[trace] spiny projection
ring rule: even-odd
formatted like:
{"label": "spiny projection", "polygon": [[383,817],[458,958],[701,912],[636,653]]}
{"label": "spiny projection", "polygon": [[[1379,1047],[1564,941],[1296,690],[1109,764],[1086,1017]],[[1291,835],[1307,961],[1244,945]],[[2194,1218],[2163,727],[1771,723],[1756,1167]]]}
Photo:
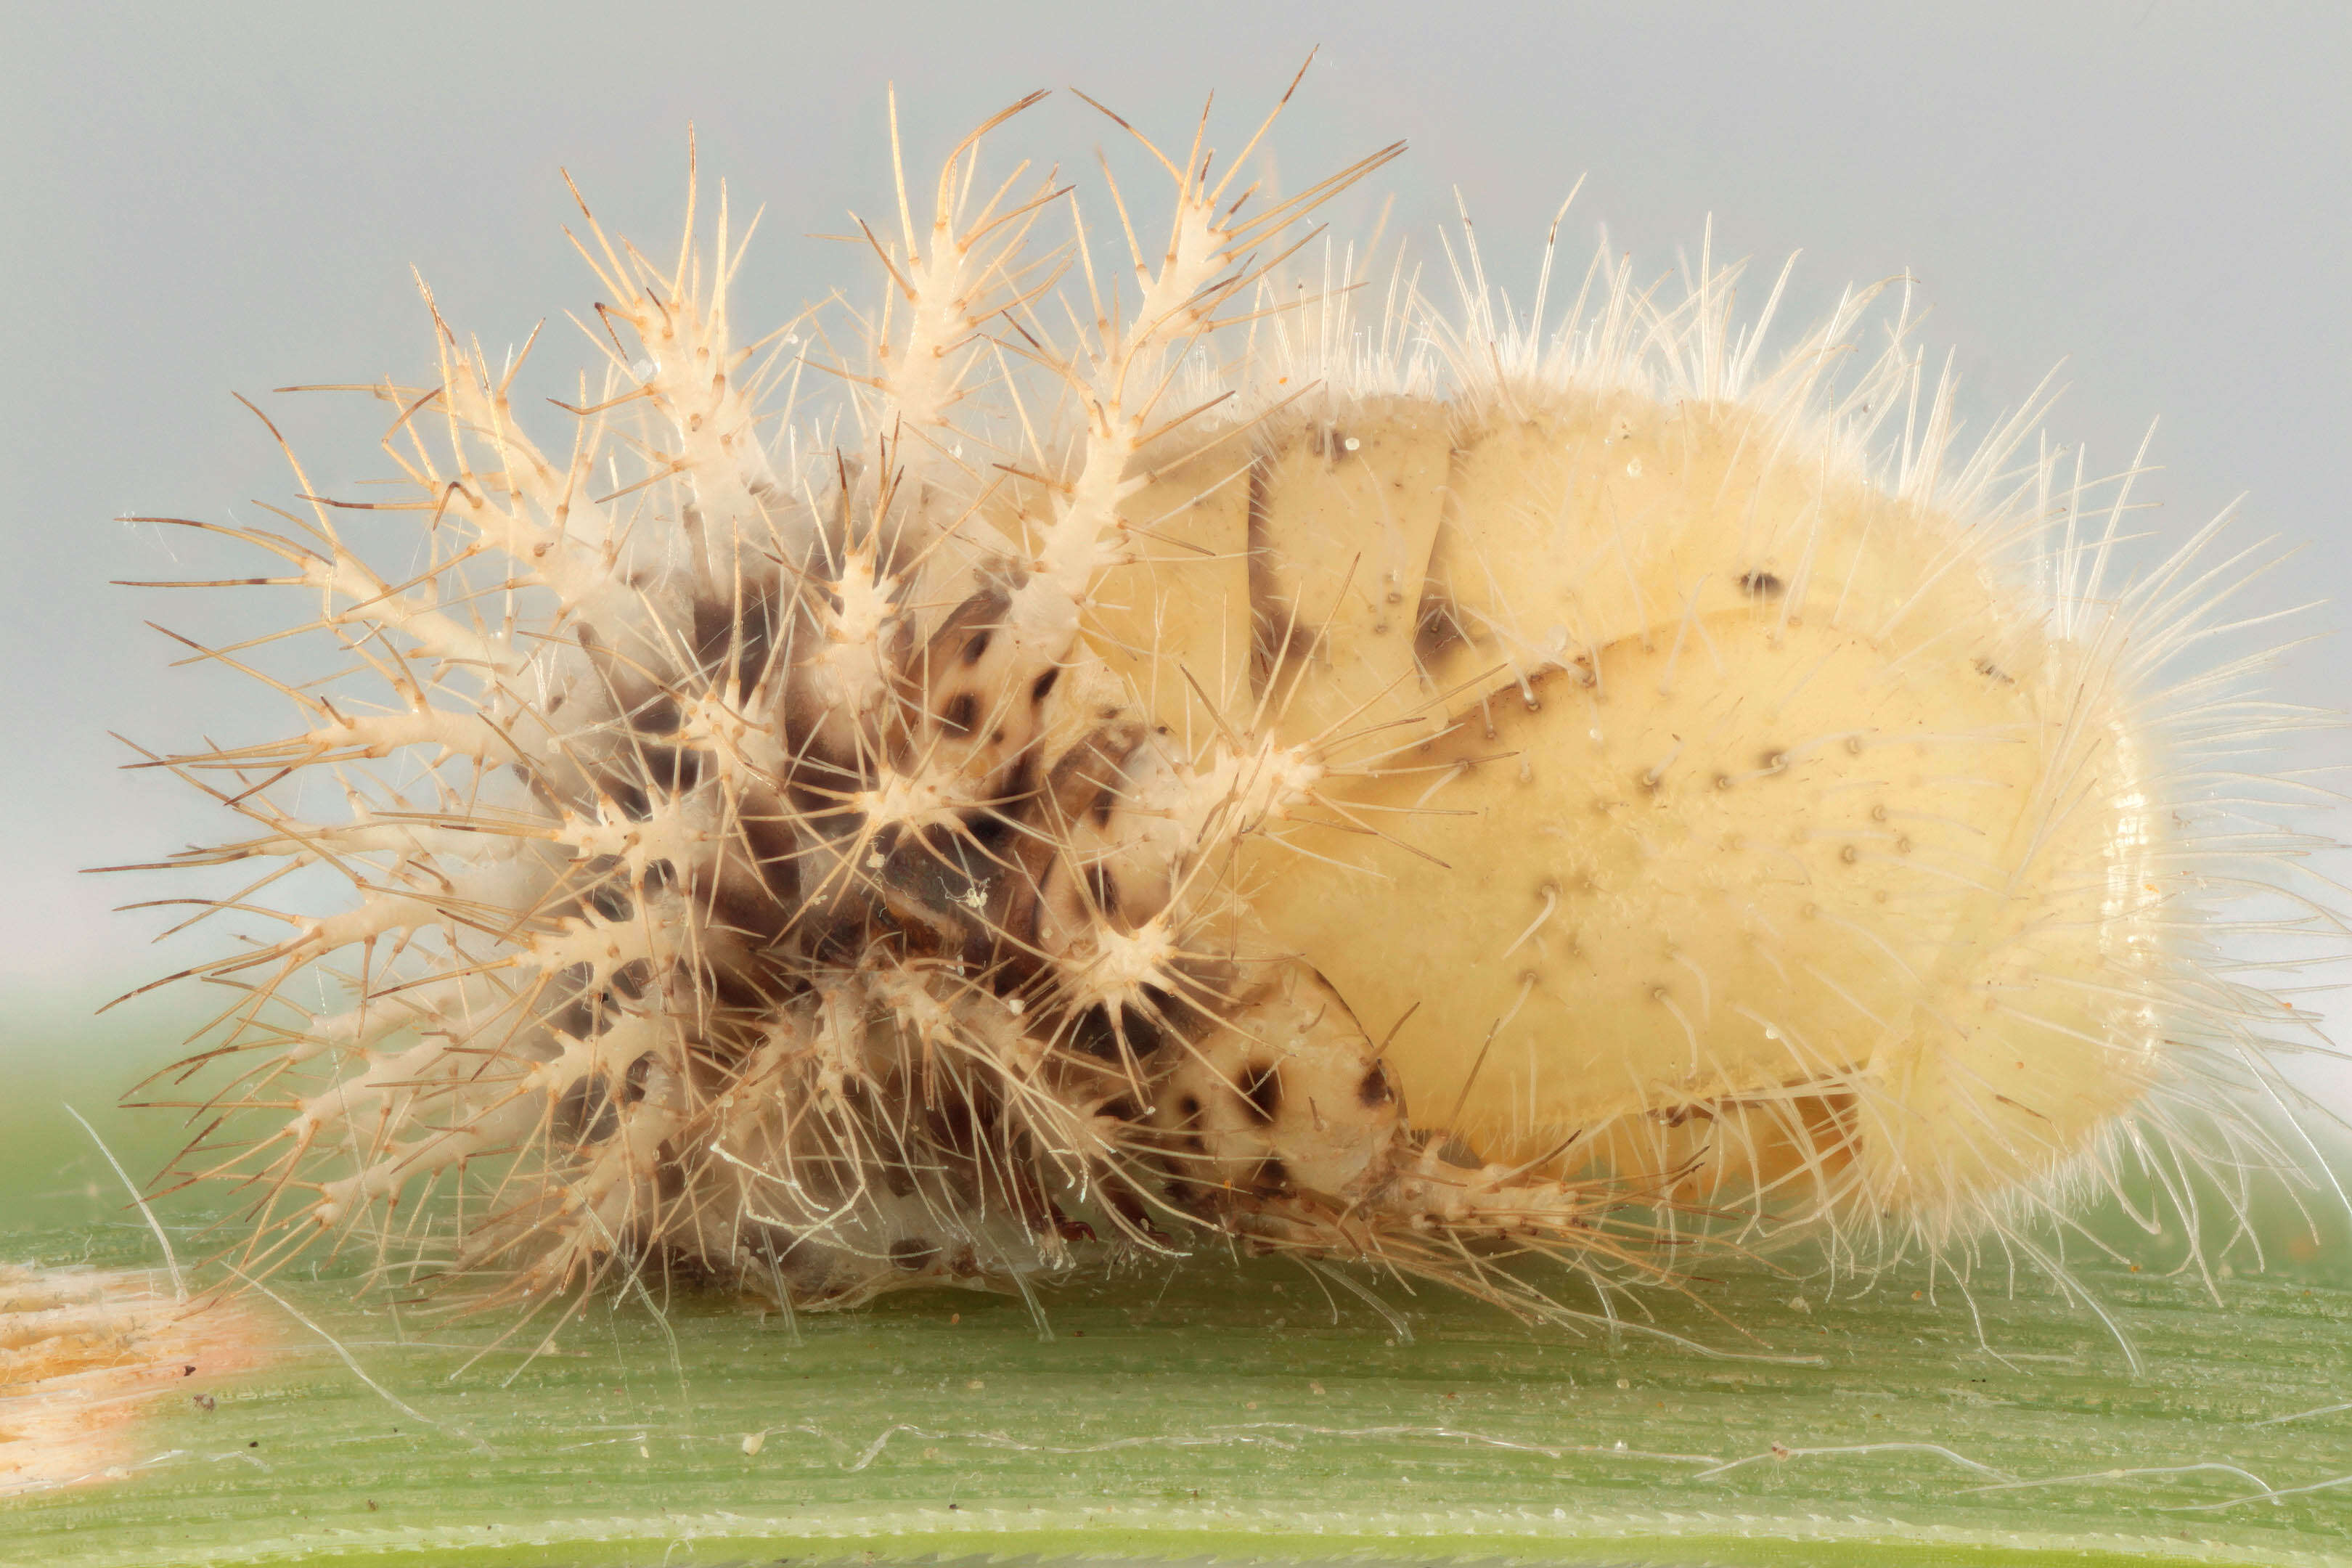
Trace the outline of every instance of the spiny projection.
{"label": "spiny projection", "polygon": [[[308,501],[278,529],[195,524],[268,554],[317,612],[286,635],[330,644],[355,673],[320,685],[276,679],[232,647],[197,651],[272,684],[301,718],[285,740],[151,757],[246,819],[242,837],[167,863],[267,868],[217,907],[245,912],[290,871],[344,879],[349,901],[189,971],[228,1000],[175,1082],[208,1081],[173,1183],[226,1181],[250,1199],[236,1267],[257,1279],[314,1243],[370,1249],[381,1279],[457,1281],[478,1301],[542,1306],[636,1269],[681,1268],[813,1308],[941,1282],[1027,1290],[1088,1244],[1172,1255],[1204,1238],[1453,1285],[1526,1315],[1616,1320],[1616,1292],[1677,1278],[1685,1248],[1814,1231],[1849,1250],[1967,1259],[1987,1234],[2045,1261],[2028,1221],[2135,1160],[2174,1186],[2289,1163],[2245,1117],[2192,1121],[2237,1090],[2278,1091],[2277,1055],[2317,1043],[2308,1018],[2218,959],[2245,888],[2326,912],[2297,881],[2303,801],[2242,761],[2299,721],[2252,690],[2259,658],[2164,684],[2250,572],[2204,535],[2128,588],[2106,587],[2129,485],[2098,515],[2033,437],[2041,397],[1963,454],[1950,379],[1927,376],[1904,308],[1877,357],[1839,368],[1881,291],[1861,290],[1768,365],[1761,348],[1782,290],[1745,327],[1710,254],[1675,302],[1603,254],[1555,331],[1550,247],[1528,316],[1496,305],[1468,230],[1445,247],[1456,306],[1345,249],[1302,263],[1318,208],[1398,155],[1390,146],[1285,199],[1242,177],[1281,106],[1230,160],[1135,139],[1167,181],[1164,244],[1104,167],[1129,278],[1054,176],[982,174],[982,140],[1041,94],[994,115],[947,158],[923,230],[900,177],[895,236],[857,226],[882,274],[879,307],[815,332],[736,342],[730,289],[743,254],[722,192],[707,248],[695,203],[667,264],[613,240],[583,203],[579,247],[603,289],[563,441],[542,447],[511,395],[531,345],[499,369],[438,314],[431,384],[378,384],[401,500]],[[415,561],[386,570],[348,537],[354,507],[410,521]]]}

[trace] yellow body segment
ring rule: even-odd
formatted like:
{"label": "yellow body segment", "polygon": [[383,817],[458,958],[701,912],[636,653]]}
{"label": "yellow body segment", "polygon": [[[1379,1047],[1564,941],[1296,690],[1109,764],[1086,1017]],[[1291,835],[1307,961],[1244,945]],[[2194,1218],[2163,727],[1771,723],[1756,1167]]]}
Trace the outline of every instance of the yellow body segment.
{"label": "yellow body segment", "polygon": [[[1464,1139],[1491,1162],[1535,1161],[1711,1195],[1779,1186],[1797,1204],[1853,1200],[1933,1223],[1954,1205],[2042,1174],[2082,1150],[2147,1086],[2155,1026],[2136,987],[2155,955],[2155,825],[2134,804],[2135,765],[2087,650],[2053,642],[1984,540],[1934,510],[1891,498],[1820,455],[1787,449],[1747,410],[1552,392],[1546,403],[1472,416],[1394,397],[1277,435],[1244,507],[1230,484],[1202,502],[1186,542],[1219,553],[1214,587],[1159,599],[1160,647],[1266,647],[1270,604],[1334,628],[1328,640],[1280,639],[1227,718],[1273,704],[1286,739],[1329,747],[1335,766],[1318,807],[1244,845],[1240,885],[1274,942],[1320,972],[1376,1039],[1415,1125]],[[1402,549],[1430,552],[1415,592],[1395,601]],[[1154,531],[1169,552],[1187,512],[1171,506]],[[1224,553],[1247,536],[1253,584]],[[1448,431],[1441,479],[1430,436]]]}
{"label": "yellow body segment", "polygon": [[310,1245],[362,1249],[528,1315],[673,1265],[814,1310],[941,1283],[1020,1290],[1076,1264],[1090,1236],[1113,1258],[1234,1245],[1462,1290],[1531,1320],[1624,1329],[1613,1296],[1779,1235],[1824,1240],[1833,1269],[1864,1273],[1913,1248],[1965,1277],[1983,1241],[2066,1278],[2033,1237],[2086,1187],[2155,1184],[2193,1244],[2200,1205],[2242,1218],[2252,1174],[2301,1160],[2245,1106],[2294,1107],[2286,1053],[2327,1049],[2315,1014],[2270,974],[2340,956],[2341,901],[2282,737],[2310,720],[2259,689],[2266,649],[2186,666],[2273,616],[2230,605],[2258,551],[2210,549],[2219,519],[2152,568],[2129,563],[2130,491],[2039,438],[2040,395],[1963,450],[1951,378],[1924,374],[1906,290],[1862,289],[1780,351],[1706,248],[1679,298],[1608,254],[1549,326],[1550,251],[1520,313],[1463,236],[1447,306],[1397,270],[1382,296],[1352,247],[1294,264],[1316,206],[1397,154],[1399,143],[1282,200],[1236,178],[1254,154],[1172,160],[1164,247],[1115,197],[1131,256],[1031,235],[1069,193],[1050,177],[982,178],[977,132],[942,169],[929,228],[868,229],[887,294],[847,331],[737,341],[727,204],[707,242],[692,219],[666,268],[582,212],[605,368],[569,395],[567,432],[436,311],[432,384],[376,383],[397,476],[358,532],[297,468],[306,514],[213,531],[268,559],[168,586],[299,589],[314,677],[257,673],[299,715],[277,739],[147,754],[237,819],[230,837],[156,861],[213,874],[228,951],[181,972],[234,997],[154,1100],[202,1128],[159,1184],[221,1181],[255,1196],[242,1262],[257,1281]]}

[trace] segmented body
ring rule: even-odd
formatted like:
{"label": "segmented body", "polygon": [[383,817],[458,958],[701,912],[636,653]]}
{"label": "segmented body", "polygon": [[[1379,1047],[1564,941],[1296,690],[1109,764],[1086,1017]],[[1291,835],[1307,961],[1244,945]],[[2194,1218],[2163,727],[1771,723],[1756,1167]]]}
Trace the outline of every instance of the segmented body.
{"label": "segmented body", "polygon": [[[1070,284],[1030,243],[1064,193],[976,186],[977,135],[948,162],[930,232],[876,244],[889,293],[822,436],[797,402],[773,440],[757,421],[803,360],[732,342],[728,221],[661,268],[593,235],[610,364],[579,393],[569,451],[538,447],[479,353],[440,323],[438,384],[381,386],[429,563],[396,574],[366,563],[322,504],[288,533],[239,532],[283,558],[377,696],[289,689],[306,725],[287,741],[169,759],[257,825],[244,841],[180,858],[327,865],[350,878],[352,906],[199,972],[239,989],[215,1050],[242,1069],[209,1105],[278,1109],[276,1131],[197,1171],[258,1187],[253,1271],[324,1234],[528,1300],[658,1259],[819,1306],[909,1284],[1020,1284],[1090,1237],[1167,1253],[1200,1234],[1446,1280],[1523,1310],[1573,1310],[1501,1261],[1543,1252],[1608,1288],[1668,1277],[1693,1205],[1762,1226],[1809,1220],[1948,1244],[2105,1152],[2211,1058],[2262,1080],[2269,1037],[2232,1023],[2254,994],[2204,971],[2177,931],[2201,917],[2196,731],[2228,717],[2227,694],[2149,706],[2154,670],[2194,636],[2189,566],[2096,604],[2105,544],[2046,461],[2005,473],[2031,416],[1951,463],[1949,399],[1902,345],[1843,384],[1829,374],[1859,300],[1764,372],[1710,264],[1675,310],[1603,268],[1559,334],[1493,317],[1479,278],[1453,318],[1397,289],[1384,318],[1275,285],[1300,218],[1386,153],[1287,204],[1240,205],[1189,155],[1165,248],[1083,310],[1047,328]],[[320,821],[282,781],[328,773],[344,783],[350,815]],[[352,996],[336,1015],[298,1005],[290,980],[322,970]]]}

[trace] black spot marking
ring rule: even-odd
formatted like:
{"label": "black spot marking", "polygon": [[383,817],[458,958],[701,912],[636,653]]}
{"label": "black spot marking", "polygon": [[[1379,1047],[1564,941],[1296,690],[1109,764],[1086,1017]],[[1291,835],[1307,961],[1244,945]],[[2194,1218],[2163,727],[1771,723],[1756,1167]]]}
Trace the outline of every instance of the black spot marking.
{"label": "black spot marking", "polygon": [[1272,1122],[1279,1108],[1282,1091],[1278,1069],[1273,1063],[1253,1064],[1244,1072],[1241,1080],[1241,1094],[1260,1122]]}
{"label": "black spot marking", "polygon": [[1367,1070],[1360,1083],[1358,1092],[1360,1102],[1366,1107],[1374,1107],[1391,1102],[1395,1096],[1381,1064],[1375,1062]]}
{"label": "black spot marking", "polygon": [[1043,703],[1054,689],[1061,672],[1059,665],[1049,668],[1038,676],[1032,684],[1030,696],[1033,705]]}
{"label": "black spot marking", "polygon": [[977,665],[985,655],[993,638],[994,628],[984,626],[977,630],[966,640],[961,650],[961,661],[967,666]]}
{"label": "black spot marking", "polygon": [[978,714],[978,699],[974,693],[961,692],[950,699],[940,710],[940,723],[950,734],[961,736],[971,734],[975,725]]}
{"label": "black spot marking", "polygon": [[1118,803],[1115,792],[1107,786],[1097,791],[1091,804],[1090,812],[1097,826],[1107,826],[1110,824]]}
{"label": "black spot marking", "polygon": [[893,1243],[888,1249],[890,1258],[895,1267],[908,1272],[919,1272],[938,1257],[941,1249],[934,1243],[919,1237],[907,1237]]}
{"label": "black spot marking", "polygon": [[1260,1161],[1255,1170],[1252,1184],[1255,1190],[1261,1194],[1278,1194],[1292,1192],[1294,1184],[1286,1164],[1277,1157],[1268,1156]]}
{"label": "black spot marking", "polygon": [[1738,586],[1751,597],[1761,598],[1779,596],[1784,590],[1785,584],[1780,577],[1770,572],[1753,571],[1741,574],[1738,580]]}
{"label": "black spot marking", "polygon": [[1196,1095],[1186,1093],[1178,1101],[1178,1111],[1183,1122],[1188,1124],[1196,1123],[1203,1109],[1202,1103]]}

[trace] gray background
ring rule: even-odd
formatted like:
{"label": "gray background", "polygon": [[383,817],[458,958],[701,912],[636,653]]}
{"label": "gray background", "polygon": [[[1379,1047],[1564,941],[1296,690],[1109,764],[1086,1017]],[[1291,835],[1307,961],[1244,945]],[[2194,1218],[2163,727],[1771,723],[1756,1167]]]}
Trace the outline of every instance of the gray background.
{"label": "gray background", "polygon": [[[1715,216],[1718,255],[1751,255],[1766,273],[1801,247],[1801,315],[1847,281],[1915,272],[1934,311],[1925,341],[1956,350],[1976,428],[2063,359],[2069,388],[2051,428],[2116,468],[2160,414],[2148,526],[2170,539],[2248,490],[2252,528],[2309,542],[2293,573],[2259,590],[2272,607],[2352,586],[2345,461],[2352,404],[2352,10],[2134,4],[1750,6],[1128,5],[6,6],[0,31],[10,90],[0,100],[0,516],[9,571],[0,629],[0,785],[9,896],[0,900],[0,1053],[42,1051],[105,995],[196,953],[150,951],[156,914],[109,915],[110,903],[188,890],[77,868],[156,854],[218,830],[192,793],[158,775],[121,773],[113,729],[158,745],[267,731],[284,709],[220,670],[169,670],[151,615],[204,634],[271,623],[275,609],[108,587],[109,578],[218,574],[227,558],[113,520],[127,512],[262,521],[249,497],[287,502],[293,489],[263,430],[229,398],[297,382],[425,375],[430,347],[408,268],[429,279],[448,314],[497,351],[551,317],[540,363],[563,370],[589,358],[561,311],[586,308],[596,289],[562,238],[568,164],[609,222],[656,247],[675,240],[687,122],[698,126],[705,171],[769,214],[741,288],[753,332],[860,271],[844,247],[809,236],[890,210],[884,84],[898,83],[911,168],[930,167],[964,129],[1029,88],[1078,86],[1177,141],[1214,87],[1231,148],[1314,44],[1323,51],[1277,142],[1290,186],[1399,136],[1413,150],[1377,181],[1404,226],[1429,237],[1460,188],[1496,271],[1524,279],[1549,215],[1580,173],[1591,175],[1567,226],[1580,271],[1599,221],[1654,275]],[[321,399],[268,399],[326,491],[382,472],[373,413]],[[1111,128],[1059,91],[1005,141],[1086,167]],[[2289,694],[2333,706],[2344,650],[2326,642],[2293,656]],[[147,1058],[171,1003],[153,1003],[103,1035]],[[2342,734],[2310,743],[2315,763],[2352,755]],[[1376,195],[1340,204],[1341,227],[1369,220]]]}

